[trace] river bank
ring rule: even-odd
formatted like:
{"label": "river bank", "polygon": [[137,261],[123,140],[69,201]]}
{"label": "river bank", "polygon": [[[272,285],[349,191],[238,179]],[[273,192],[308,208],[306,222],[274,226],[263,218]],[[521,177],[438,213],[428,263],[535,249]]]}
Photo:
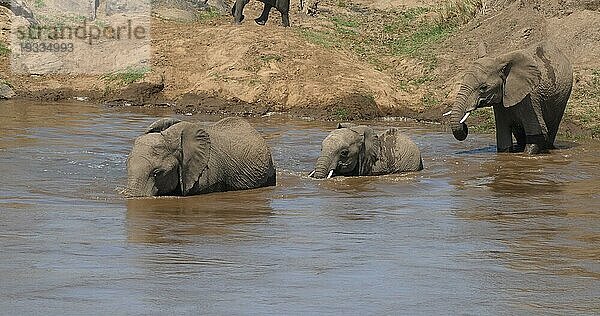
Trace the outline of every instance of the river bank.
{"label": "river bank", "polygon": [[[575,2],[564,2],[560,5],[549,0],[541,8],[532,3],[508,2],[502,5],[477,1],[429,1],[414,3],[407,1],[390,2],[385,8],[367,1],[345,2],[324,1],[319,3],[319,13],[314,17],[292,10],[292,28],[280,28],[277,13],[265,27],[247,21],[241,26],[232,26],[230,17],[210,11],[199,11],[189,19],[177,19],[154,15],[151,21],[152,54],[147,67],[123,69],[112,73],[89,75],[39,74],[19,75],[11,72],[9,51],[0,54],[0,80],[14,90],[17,98],[50,102],[72,100],[115,106],[168,106],[179,112],[260,116],[270,112],[284,112],[293,116],[332,120],[368,120],[390,116],[445,124],[442,115],[452,104],[458,79],[465,65],[478,56],[477,48],[483,42],[491,56],[542,40],[552,40],[568,55],[575,68],[574,88],[560,132],[565,138],[598,138],[600,133],[600,62],[594,57],[600,53],[599,26],[595,22],[600,14],[597,7]],[[475,112],[471,119],[474,132],[494,132],[493,113],[489,109]],[[260,13],[260,3],[248,4],[248,16]]]}

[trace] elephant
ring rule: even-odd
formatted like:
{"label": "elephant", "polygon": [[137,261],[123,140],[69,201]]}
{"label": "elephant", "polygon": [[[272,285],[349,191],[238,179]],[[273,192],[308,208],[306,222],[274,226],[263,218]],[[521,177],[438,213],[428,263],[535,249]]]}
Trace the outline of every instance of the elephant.
{"label": "elephant", "polygon": [[143,135],[136,138],[127,160],[128,183],[124,193],[130,197],[177,195],[191,195],[225,191],[242,190],[276,185],[276,174],[269,146],[259,133],[243,118],[228,117],[210,125],[188,122],[172,118],[159,119],[148,127]]}
{"label": "elephant", "polygon": [[[541,42],[527,48],[506,53],[497,57],[483,57],[475,61],[465,73],[450,113],[451,128],[455,138],[460,141],[465,140],[469,132],[465,120],[474,109],[492,106],[495,118],[497,152],[524,152],[531,155],[542,153],[554,148],[554,141],[572,89],[573,79],[573,71],[569,60],[551,42]],[[513,134],[517,142],[513,146]]]}
{"label": "elephant", "polygon": [[414,142],[395,128],[391,128],[380,134],[376,134],[372,128],[364,125],[356,125],[349,123],[340,123],[323,141],[320,155],[316,162],[314,170],[309,176],[317,179],[330,178],[334,176],[353,176],[380,175],[423,170],[423,165],[420,150]]}
{"label": "elephant", "polygon": [[[268,19],[271,8],[275,8],[281,13],[282,19],[282,26],[287,27],[290,25],[289,20],[289,14],[290,0],[259,0],[264,3],[263,11],[259,17],[255,19],[255,22],[260,25],[265,25]],[[249,3],[250,0],[235,0],[234,4],[231,10],[232,15],[236,24],[241,24],[244,18],[243,11],[245,5]]]}

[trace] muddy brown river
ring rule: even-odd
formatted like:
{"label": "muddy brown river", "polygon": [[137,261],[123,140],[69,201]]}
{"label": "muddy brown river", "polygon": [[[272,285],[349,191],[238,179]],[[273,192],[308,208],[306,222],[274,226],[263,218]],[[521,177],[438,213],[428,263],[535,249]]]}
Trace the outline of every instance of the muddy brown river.
{"label": "muddy brown river", "polygon": [[[168,109],[120,109],[81,105],[0,103],[0,315],[52,314],[69,315],[103,314],[128,315],[183,314],[241,315],[292,314],[514,315],[519,314],[597,315],[600,311],[600,144],[592,142],[559,142],[560,150],[538,157],[496,153],[494,135],[472,135],[462,143],[440,127],[393,122],[374,123],[400,127],[421,147],[425,169],[421,172],[380,177],[336,178],[319,182],[307,177],[319,152],[321,141],[335,124],[331,122],[292,120],[279,115],[250,120],[271,144],[279,178],[276,187],[182,198],[124,199],[119,193],[125,184],[125,162],[133,140],[151,121],[173,113]],[[188,120],[217,121],[217,117],[191,116]]]}

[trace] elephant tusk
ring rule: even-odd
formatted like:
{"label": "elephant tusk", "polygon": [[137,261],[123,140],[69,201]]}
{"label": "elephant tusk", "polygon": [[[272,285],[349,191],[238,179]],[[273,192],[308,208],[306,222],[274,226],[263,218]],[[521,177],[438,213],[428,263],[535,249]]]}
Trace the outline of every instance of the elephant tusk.
{"label": "elephant tusk", "polygon": [[327,178],[328,179],[332,177],[334,170],[331,170],[328,175]]}
{"label": "elephant tusk", "polygon": [[464,116],[460,121],[459,123],[461,124],[464,123],[469,116],[470,114],[470,112],[466,112]]}
{"label": "elephant tusk", "polygon": [[316,170],[313,170],[308,176],[308,177],[312,177],[314,174]]}
{"label": "elephant tusk", "polygon": [[451,110],[447,112],[442,115],[443,116],[447,116],[451,114],[452,112],[452,110]]}

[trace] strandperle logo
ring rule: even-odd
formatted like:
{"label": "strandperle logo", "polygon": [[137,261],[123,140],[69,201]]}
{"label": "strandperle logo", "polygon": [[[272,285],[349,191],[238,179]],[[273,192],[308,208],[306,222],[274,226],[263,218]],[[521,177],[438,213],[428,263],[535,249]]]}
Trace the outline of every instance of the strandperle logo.
{"label": "strandperle logo", "polygon": [[22,26],[17,28],[17,39],[21,41],[32,40],[71,40],[75,39],[84,40],[91,45],[102,39],[111,40],[143,40],[149,35],[145,25],[140,25],[130,19],[126,20],[126,25],[110,25],[100,26],[93,24],[89,25],[87,19],[77,26],[55,25],[50,26],[46,25],[38,25],[26,27]]}
{"label": "strandperle logo", "polygon": [[17,73],[40,74],[50,73],[103,74],[130,67],[147,66],[150,55],[150,0],[89,0],[85,1],[67,0],[13,0],[13,12],[16,16],[11,26],[11,69]]}

